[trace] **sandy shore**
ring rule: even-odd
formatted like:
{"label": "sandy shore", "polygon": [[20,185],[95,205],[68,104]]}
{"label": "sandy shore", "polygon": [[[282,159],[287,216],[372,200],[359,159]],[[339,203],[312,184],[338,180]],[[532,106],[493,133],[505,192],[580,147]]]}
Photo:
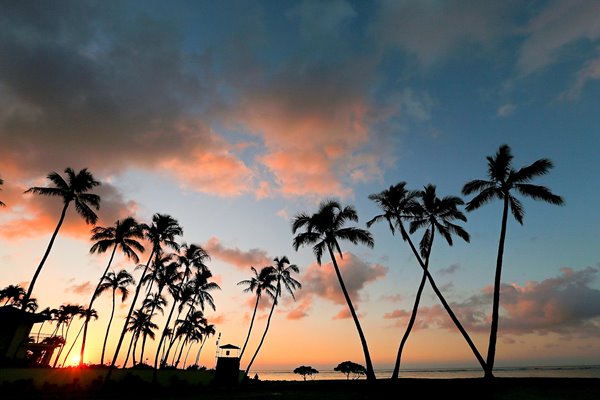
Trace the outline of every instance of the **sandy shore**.
{"label": "sandy shore", "polygon": [[183,381],[173,381],[170,388],[158,388],[141,381],[117,382],[107,387],[91,386],[84,386],[77,383],[66,385],[48,385],[38,388],[24,381],[5,383],[0,386],[1,393],[25,399],[124,399],[141,398],[145,400],[154,399],[199,399],[203,400],[232,399],[338,400],[371,399],[444,399],[453,398],[468,400],[472,399],[517,400],[533,399],[546,400],[600,400],[600,379],[580,378],[498,378],[492,381],[480,379],[402,379],[396,382],[380,380],[373,384],[363,381],[330,381],[294,382],[276,381],[252,382],[238,386],[220,387],[191,385]]}

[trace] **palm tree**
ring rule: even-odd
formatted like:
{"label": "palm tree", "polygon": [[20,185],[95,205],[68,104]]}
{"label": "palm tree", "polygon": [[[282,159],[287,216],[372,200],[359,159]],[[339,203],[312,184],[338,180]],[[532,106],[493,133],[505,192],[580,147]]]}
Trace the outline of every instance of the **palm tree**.
{"label": "palm tree", "polygon": [[100,364],[104,366],[104,359],[107,342],[111,325],[113,320],[115,308],[116,292],[119,291],[121,295],[121,301],[124,302],[129,294],[128,286],[135,284],[135,281],[130,273],[123,269],[122,269],[117,273],[111,271],[105,274],[102,282],[96,290],[96,296],[100,296],[105,290],[112,290],[112,304],[111,313],[107,327],[102,350]]}
{"label": "palm tree", "polygon": [[[400,182],[377,194],[370,195],[369,198],[377,204],[383,212],[367,222],[367,227],[371,226],[376,222],[386,220],[393,235],[395,232],[395,227],[399,228],[403,240],[407,242],[419,264],[423,270],[433,289],[451,318],[454,322],[474,353],[477,359],[482,363],[483,359],[466,331],[455,315],[434,281],[405,227],[403,221],[409,221],[418,214],[420,209],[417,200],[419,192],[406,190],[406,182]],[[399,375],[400,363],[404,340],[399,347],[394,368],[392,375],[392,379],[397,379]],[[423,278],[420,284],[424,284]]]}
{"label": "palm tree", "polygon": [[463,188],[463,194],[467,195],[478,192],[476,196],[467,203],[466,211],[472,211],[486,204],[494,199],[499,199],[503,201],[503,207],[500,236],[498,248],[494,284],[492,318],[485,376],[489,378],[493,377],[493,370],[495,358],[497,335],[499,319],[499,309],[501,276],[509,206],[514,218],[522,225],[525,211],[522,204],[512,193],[516,192],[526,197],[556,205],[564,205],[563,197],[553,194],[549,188],[529,183],[533,178],[547,174],[553,165],[550,159],[540,159],[529,165],[518,170],[513,169],[512,164],[513,157],[509,146],[505,144],[500,147],[495,156],[488,156],[488,180],[473,180],[465,184]]}
{"label": "palm tree", "polygon": [[55,313],[59,310],[53,309],[48,308],[50,307],[46,307],[45,309],[39,312],[39,315],[43,316],[45,318],[40,325],[37,335],[36,340],[37,343],[41,342],[40,341],[40,335],[43,327],[47,319],[48,320],[53,320]]}
{"label": "palm tree", "polygon": [[343,257],[338,240],[347,240],[354,244],[362,243],[370,247],[374,247],[374,242],[370,233],[366,230],[354,227],[343,227],[349,221],[358,221],[357,211],[351,206],[342,207],[337,200],[327,200],[320,204],[318,212],[312,215],[300,213],[293,218],[292,225],[292,230],[294,234],[302,228],[306,229],[294,237],[293,242],[294,249],[297,251],[300,246],[313,245],[313,252],[320,266],[322,257],[325,248],[329,252],[339,283],[358,332],[365,358],[367,373],[367,380],[372,381],[376,380],[366,340],[357,315],[348,293],[336,260],[334,251],[338,252],[339,256]]}
{"label": "palm tree", "polygon": [[[0,185],[1,187],[4,183],[3,179],[1,177],[0,179]],[[5,207],[5,205],[1,200],[0,203],[0,207]]]}
{"label": "palm tree", "polygon": [[[91,239],[94,243],[90,249],[90,253],[103,253],[112,247],[112,251],[107,265],[100,279],[89,303],[89,308],[91,309],[96,298],[100,293],[98,292],[100,288],[105,282],[105,278],[112,263],[117,249],[119,248],[124,255],[135,263],[139,263],[139,257],[136,251],[143,252],[144,248],[137,239],[142,239],[144,234],[142,227],[133,217],[128,217],[122,220],[117,220],[114,227],[95,227],[92,231],[92,235]],[[80,356],[80,366],[83,365],[89,318],[86,318],[84,325],[83,335]]]}
{"label": "palm tree", "polygon": [[[132,332],[133,336],[135,339],[133,343],[133,364],[136,364],[135,356],[137,344],[139,337],[144,334],[148,335],[153,340],[155,336],[154,331],[159,326],[151,321],[152,317],[143,307],[139,309],[134,311],[131,318],[128,322],[128,326],[127,329]],[[127,360],[126,360],[123,367],[125,367]],[[139,361],[143,363],[143,359]]]}
{"label": "palm tree", "polygon": [[[167,300],[159,293],[155,293],[145,299],[142,306],[147,312],[151,319],[157,313],[153,312],[157,310],[164,316],[164,308],[167,304]],[[140,360],[143,360],[147,338],[147,334],[144,334],[140,354]]]}
{"label": "palm tree", "polygon": [[248,332],[239,357],[241,359],[247,345],[253,326],[257,310],[257,308],[263,292],[265,292],[271,297],[275,296],[276,287],[273,284],[274,280],[273,267],[269,266],[264,267],[258,272],[255,268],[251,266],[251,269],[254,275],[249,279],[238,282],[237,285],[246,285],[243,291],[252,293],[253,291],[256,296],[256,300]]}
{"label": "palm tree", "polygon": [[[69,331],[75,316],[82,316],[84,312],[83,306],[75,304],[67,304],[65,305],[61,305],[59,309],[59,313],[61,314],[64,321],[62,330],[61,335],[67,344]],[[61,347],[56,357],[53,367],[57,367],[56,366],[64,348],[65,347]]]}
{"label": "palm tree", "polygon": [[209,336],[214,336],[216,332],[215,327],[213,324],[206,324],[202,329],[202,341],[199,349],[196,356],[195,361],[195,365],[199,365],[199,361],[201,352],[205,343]]}
{"label": "palm tree", "polygon": [[[175,237],[183,234],[183,230],[177,221],[171,216],[157,213],[153,215],[152,224],[145,227],[145,235],[152,245],[152,251],[141,275],[140,282],[144,280],[148,267],[153,257],[160,257],[163,245],[178,251],[179,246],[175,240]],[[116,363],[125,334],[138,297],[142,287],[141,282],[137,287],[123,328],[111,363],[111,366],[106,376],[106,381],[110,380],[111,375]]]}
{"label": "palm tree", "polygon": [[280,257],[282,258],[277,257],[273,260],[275,264],[273,268],[272,273],[276,282],[276,288],[275,295],[272,300],[272,304],[265,329],[258,346],[251,360],[246,369],[245,374],[247,376],[255,359],[259,352],[262,346],[270,325],[272,315],[280,297],[282,294],[282,284],[295,301],[294,290],[301,288],[301,283],[292,277],[292,273],[299,273],[299,269],[295,264],[291,264],[287,256]]}
{"label": "palm tree", "polygon": [[189,279],[192,268],[208,271],[208,267],[204,264],[205,260],[210,260],[210,256],[201,246],[193,244],[189,245],[185,243],[181,246],[180,252],[176,257],[179,264],[185,267],[182,278],[177,287],[171,287],[170,290],[174,300],[158,344],[155,356],[154,366],[155,370],[158,366],[158,362],[162,346],[169,330],[169,325],[173,315],[177,302],[183,300],[184,289]]}
{"label": "palm tree", "polygon": [[19,285],[8,285],[8,286],[0,290],[0,301],[5,301],[4,306],[8,305],[9,303],[14,304],[18,304],[25,294],[25,290]]}
{"label": "palm tree", "polygon": [[24,299],[22,307],[25,308],[32,293],[36,282],[39,275],[49,254],[58,233],[63,223],[68,208],[71,203],[75,203],[75,208],[78,214],[85,220],[87,224],[95,224],[98,218],[92,207],[98,210],[100,206],[100,196],[87,192],[95,187],[100,185],[100,182],[95,180],[92,174],[85,168],[77,173],[71,168],[66,168],[64,172],[67,174],[67,181],[55,171],[47,175],[47,179],[50,180],[54,187],[31,187],[24,193],[30,193],[47,196],[56,197],[62,197],[64,205],[58,223],[52,235],[47,248],[34,274]]}
{"label": "palm tree", "polygon": [[[405,333],[401,341],[398,356],[401,357],[402,351],[414,325],[422,293],[426,280],[429,279],[436,294],[442,300],[441,292],[434,286],[433,279],[428,270],[431,252],[436,232],[440,233],[450,246],[453,246],[452,234],[457,235],[468,243],[470,239],[469,234],[460,226],[450,221],[458,220],[466,222],[466,218],[462,212],[458,210],[458,206],[464,204],[463,200],[455,196],[437,197],[435,185],[429,184],[418,194],[420,201],[415,211],[410,224],[410,234],[414,233],[417,229],[426,228],[420,243],[421,260],[424,259],[423,276],[419,285],[410,319]],[[444,306],[467,341],[484,370],[485,364],[479,352],[462,326],[450,308],[443,299]]]}
{"label": "palm tree", "polygon": [[172,364],[176,367],[178,366],[185,345],[194,338],[198,338],[201,334],[202,330],[207,323],[207,321],[202,311],[195,311],[188,315],[186,319],[180,322],[179,330],[178,328],[175,336],[178,336],[180,340],[181,344],[177,358],[177,360]]}
{"label": "palm tree", "polygon": [[[92,317],[96,321],[98,318],[98,314],[96,310],[92,309],[86,309],[82,307],[81,313],[79,315],[80,318],[85,318],[84,322],[81,326],[75,338],[63,360],[61,367],[62,368],[65,364],[70,354],[85,326],[85,320],[89,321]],[[78,364],[81,366],[81,362]]]}

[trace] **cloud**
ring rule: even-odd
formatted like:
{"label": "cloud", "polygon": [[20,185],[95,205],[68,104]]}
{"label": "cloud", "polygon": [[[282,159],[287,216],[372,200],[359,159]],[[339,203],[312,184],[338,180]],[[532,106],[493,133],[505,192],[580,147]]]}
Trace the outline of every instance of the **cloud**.
{"label": "cloud", "polygon": [[[26,237],[32,237],[49,234],[56,228],[63,205],[62,200],[56,197],[38,196],[22,193],[28,188],[19,183],[11,183],[10,188],[6,193],[10,193],[9,209],[0,228],[0,236],[8,240],[15,240]],[[91,192],[97,194],[101,197],[100,209],[96,212],[98,216],[98,225],[113,225],[116,220],[135,215],[138,207],[136,202],[125,200],[117,188],[109,183],[105,182]],[[64,223],[59,234],[65,234],[72,237],[89,239],[90,231],[93,227],[85,222],[77,213],[72,203],[67,211]],[[35,185],[46,186],[48,182],[40,182]]]}
{"label": "cloud", "polygon": [[458,50],[470,45],[489,47],[510,31],[510,27],[507,22],[510,9],[508,2],[483,2],[474,0],[468,1],[461,0],[440,2],[436,1],[424,1],[404,2],[389,0],[381,3],[374,21],[371,27],[372,34],[382,43],[388,46],[399,48],[416,57],[421,64],[429,66],[445,59]]}
{"label": "cloud", "polygon": [[77,294],[84,295],[88,295],[92,293],[94,291],[95,287],[90,281],[87,281],[80,284],[77,284],[69,286],[66,290]]}
{"label": "cloud", "polygon": [[265,250],[256,248],[245,251],[241,250],[237,247],[233,248],[226,247],[221,243],[219,239],[215,237],[211,237],[206,244],[202,246],[211,256],[211,257],[219,259],[231,265],[244,270],[249,270],[252,265],[258,270],[264,266],[272,264],[273,257],[270,257]]}
{"label": "cloud", "polygon": [[452,274],[461,268],[459,264],[451,264],[451,265],[445,268],[443,268],[438,271],[440,275],[447,275]]}
{"label": "cloud", "polygon": [[[388,269],[380,264],[371,264],[366,262],[349,252],[345,252],[342,259],[337,260],[347,290],[355,309],[358,309],[360,304],[364,300],[360,292],[370,283],[383,278],[387,273]],[[301,280],[303,287],[301,292],[302,300],[304,300],[304,296],[317,296],[328,300],[338,305],[346,307],[346,301],[340,288],[339,283],[332,264],[327,263],[320,266],[315,263],[308,267],[304,275]],[[343,318],[348,317],[343,310],[334,318]]]}
{"label": "cloud", "polygon": [[562,56],[566,56],[566,47],[580,41],[597,41],[600,37],[600,21],[597,17],[600,13],[600,3],[594,0],[585,0],[581,1],[553,1],[540,13],[530,20],[523,30],[527,37],[523,43],[519,52],[519,58],[517,62],[517,70],[523,75],[527,75],[543,68],[557,61]]}
{"label": "cloud", "polygon": [[600,79],[600,56],[587,62],[578,72],[574,81],[567,91],[566,91],[560,96],[564,99],[569,100],[573,100],[577,98],[581,93],[581,92],[588,81],[592,80],[596,80]]}
{"label": "cloud", "polygon": [[403,298],[403,296],[398,294],[394,294],[396,295],[383,295],[382,294],[381,299],[387,301],[394,303],[400,302]]}
{"label": "cloud", "polygon": [[497,109],[496,116],[501,118],[510,116],[511,115],[517,110],[517,106],[513,104],[509,103],[508,103],[501,106]]}
{"label": "cloud", "polygon": [[296,320],[301,319],[308,316],[309,312],[312,307],[312,296],[308,295],[301,295],[299,300],[295,304],[292,310],[287,313],[286,318],[290,320]]}
{"label": "cloud", "polygon": [[[600,325],[600,291],[590,286],[596,278],[599,268],[588,267],[577,271],[570,268],[563,268],[558,276],[540,281],[531,281],[523,285],[514,283],[501,285],[501,312],[500,333],[517,335],[532,333],[542,334],[555,333],[565,336],[574,335],[596,335]],[[487,332],[489,329],[493,287],[487,286],[479,293],[462,302],[450,304],[465,328],[471,331]],[[419,318],[423,318],[427,325],[434,325],[449,329],[455,329],[453,324],[440,305],[429,307],[420,307]],[[407,313],[401,309],[388,314],[386,318],[403,317]]]}
{"label": "cloud", "polygon": [[341,27],[357,15],[351,5],[346,0],[335,0],[324,2],[312,0],[306,0],[297,4],[290,10],[285,15],[292,20],[298,20],[302,34],[309,40],[327,40],[338,35]]}

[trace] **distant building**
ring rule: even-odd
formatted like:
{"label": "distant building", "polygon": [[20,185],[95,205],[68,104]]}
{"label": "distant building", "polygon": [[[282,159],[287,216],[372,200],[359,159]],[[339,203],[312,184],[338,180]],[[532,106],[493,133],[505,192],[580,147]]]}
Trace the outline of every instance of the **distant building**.
{"label": "distant building", "polygon": [[58,337],[51,338],[45,337],[38,343],[35,337],[30,336],[31,331],[34,324],[43,322],[50,319],[49,317],[39,314],[24,311],[11,305],[0,307],[0,365],[31,366],[48,365],[55,349],[63,344],[62,338]]}
{"label": "distant building", "polygon": [[224,384],[238,384],[240,375],[239,367],[240,365],[240,360],[239,356],[240,348],[231,344],[224,344],[226,345],[219,346],[217,352],[217,363],[215,373],[215,379],[217,383]]}

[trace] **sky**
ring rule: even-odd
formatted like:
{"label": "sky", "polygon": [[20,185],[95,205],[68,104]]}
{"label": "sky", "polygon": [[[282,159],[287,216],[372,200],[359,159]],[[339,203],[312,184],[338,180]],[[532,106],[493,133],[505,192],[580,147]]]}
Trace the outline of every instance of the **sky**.
{"label": "sky", "polygon": [[[288,369],[303,365],[329,369],[345,360],[365,362],[359,340],[328,257],[319,267],[310,248],[293,249],[290,220],[299,212],[315,213],[321,200],[333,198],[356,207],[361,228],[380,211],[367,197],[403,180],[415,191],[432,182],[440,196],[457,195],[468,180],[486,178],[487,160],[504,143],[512,147],[516,169],[546,157],[555,163],[550,173],[535,180],[566,199],[563,208],[524,199],[526,214],[523,226],[509,219],[504,261],[497,366],[600,364],[600,254],[598,250],[600,143],[600,3],[594,0],[566,1],[328,1],[109,1],[0,1],[0,30],[0,190],[0,252],[0,285],[29,284],[61,212],[61,200],[22,193],[30,187],[47,185],[47,173],[87,167],[102,184],[95,192],[102,197],[98,226],[108,226],[129,215],[147,223],[155,212],[176,217],[185,231],[178,241],[199,244],[209,252],[212,274],[222,290],[214,293],[217,309],[205,311],[224,343],[243,344],[255,299],[236,283],[251,276],[250,266],[259,268],[284,255],[299,267],[302,289],[279,304],[254,369]],[[371,226],[375,248],[342,243],[341,270],[367,338],[375,368],[392,367],[422,273],[409,248],[383,224]],[[431,272],[483,355],[487,350],[492,289],[502,204],[494,202],[466,215],[470,243],[435,241],[430,262]],[[68,303],[86,304],[108,260],[108,254],[90,254],[90,227],[71,209],[33,292],[42,309]],[[415,327],[402,358],[405,368],[478,367],[474,357],[427,285]],[[90,334],[87,362],[97,362],[110,311],[110,296],[102,296],[94,305],[100,315]],[[254,351],[266,321],[270,304],[262,302],[249,349]],[[114,345],[129,305],[119,304],[109,346]],[[200,363],[214,368],[215,337],[204,348]],[[118,255],[112,269],[125,268],[139,276],[132,263]],[[156,341],[147,348],[152,360]]]}

